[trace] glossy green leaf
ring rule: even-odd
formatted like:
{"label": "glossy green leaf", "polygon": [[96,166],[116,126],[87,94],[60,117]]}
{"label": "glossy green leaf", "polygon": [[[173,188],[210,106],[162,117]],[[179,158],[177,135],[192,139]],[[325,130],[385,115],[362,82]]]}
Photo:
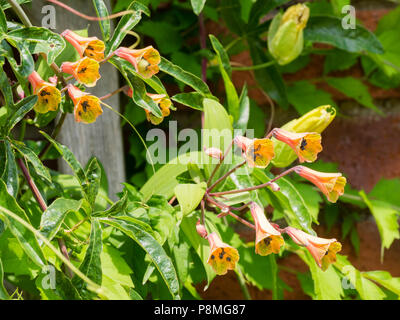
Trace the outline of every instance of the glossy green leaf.
{"label": "glossy green leaf", "polygon": [[[49,271],[40,273],[38,277],[35,282],[37,287],[41,294],[42,299],[47,300],[81,300],[82,298],[79,294],[77,290],[73,285],[71,281],[65,274],[50,266]],[[55,273],[51,272],[55,269]],[[50,278],[54,276],[54,279]],[[56,283],[52,283],[53,280]]]}
{"label": "glossy green leaf", "polygon": [[120,200],[116,201],[111,207],[106,210],[98,212],[93,213],[93,216],[103,217],[107,217],[116,215],[121,214],[126,210],[128,203],[128,193],[125,191],[123,195]]}
{"label": "glossy green leaf", "polygon": [[137,105],[150,112],[154,115],[158,117],[162,117],[161,109],[147,94],[146,87],[142,79],[139,77],[134,68],[130,63],[121,59],[113,58],[110,61],[116,66],[127,81],[131,89],[133,94],[132,99]]}
{"label": "glossy green leaf", "polygon": [[7,32],[7,23],[5,15],[3,10],[0,6],[0,34],[8,33]]}
{"label": "glossy green leaf", "polygon": [[2,262],[1,257],[0,259],[0,300],[8,300],[10,298],[8,293],[3,284],[4,278],[4,274]]}
{"label": "glossy green leaf", "polygon": [[17,43],[22,42],[27,45],[31,54],[44,53],[47,55],[47,61],[49,64],[54,62],[55,58],[62,52],[65,47],[65,42],[63,38],[59,35],[53,32],[46,28],[38,27],[28,27],[15,30],[8,33],[7,37],[8,41],[14,41]]}
{"label": "glossy green leaf", "polygon": [[42,162],[33,150],[28,147],[23,143],[16,141],[12,141],[14,147],[25,159],[31,163],[37,174],[46,180],[50,183],[51,183],[51,177],[48,169],[44,166]]}
{"label": "glossy green leaf", "polygon": [[6,73],[3,71],[4,61],[3,59],[3,62],[0,56],[0,90],[5,100],[5,105],[10,108],[13,107],[14,102],[13,101],[13,96],[12,89],[10,85],[9,80]]}
{"label": "glossy green leaf", "polygon": [[379,232],[381,237],[382,245],[381,255],[383,258],[384,248],[388,249],[391,245],[395,239],[400,239],[400,236],[398,220],[399,212],[392,207],[389,203],[383,201],[377,200],[372,200],[368,198],[364,191],[358,192],[373,215],[377,224]]}
{"label": "glossy green leaf", "polygon": [[384,52],[382,45],[374,34],[358,24],[355,29],[344,29],[342,26],[342,19],[330,16],[312,16],[307,23],[307,27],[304,31],[304,37],[305,41],[309,41],[329,44],[346,51],[353,52],[368,52],[380,54]]}
{"label": "glossy green leaf", "polygon": [[129,31],[138,24],[142,17],[142,13],[150,17],[150,11],[146,6],[141,3],[137,1],[133,1],[127,9],[135,12],[125,15],[121,18],[119,22],[114,31],[113,35],[111,39],[107,44],[107,54],[112,52],[117,49],[127,34],[126,31]]}
{"label": "glossy green leaf", "polygon": [[160,70],[170,75],[176,79],[191,87],[198,92],[204,94],[211,94],[211,93],[207,85],[199,78],[191,73],[184,70],[180,67],[174,64],[166,59],[162,57],[159,66]]}
{"label": "glossy green leaf", "polygon": [[[0,7],[4,10],[11,8],[11,6],[7,0],[0,0]],[[16,0],[17,3],[20,4],[28,3],[32,1],[33,0]]]}
{"label": "glossy green leaf", "polygon": [[6,128],[6,133],[8,134],[14,127],[18,122],[22,120],[27,113],[32,110],[37,101],[38,97],[34,95],[32,95],[22,100],[15,105],[15,111],[10,117],[8,120],[8,124]]}
{"label": "glossy green leaf", "polygon": [[[27,229],[20,223],[0,210],[0,216],[5,223],[7,225],[11,232],[18,241],[20,245],[29,257],[37,266],[42,267],[46,264],[46,260],[42,251],[35,236]],[[24,211],[17,203],[15,199],[7,192],[7,188],[4,182],[0,179],[0,206],[5,208],[17,215],[22,219],[28,221],[28,220]]]}
{"label": "glossy green leaf", "polygon": [[[101,285],[102,283],[102,276],[101,255],[103,246],[102,239],[102,230],[100,222],[96,219],[92,219],[91,224],[91,229],[90,233],[89,244],[86,251],[85,256],[82,262],[79,267],[80,271],[91,280],[95,283]],[[81,278],[74,277],[72,281],[74,285],[78,290],[83,298],[87,299],[92,297],[92,293],[87,289],[87,285]]]}
{"label": "glossy green leaf", "polygon": [[190,213],[197,208],[205,193],[207,186],[208,185],[204,182],[197,184],[180,184],[176,186],[174,191],[180,206],[181,211],[184,216]]}
{"label": "glossy green leaf", "polygon": [[204,98],[205,98],[203,94],[196,92],[192,92],[188,93],[181,93],[174,95],[171,99],[176,102],[180,103],[191,108],[202,111],[203,109],[203,104]]}
{"label": "glossy green leaf", "polygon": [[18,170],[16,161],[12,147],[9,141],[5,140],[4,142],[6,158],[5,166],[3,174],[0,178],[5,182],[7,187],[8,193],[14,197],[16,197],[18,190],[19,183],[18,182]]}
{"label": "glossy green leaf", "polygon": [[209,35],[213,48],[217,55],[217,59],[219,67],[224,83],[227,99],[229,113],[233,118],[236,123],[239,117],[239,98],[234,85],[231,79],[231,70],[229,58],[222,45],[217,38],[212,35]]}
{"label": "glossy green leaf", "polygon": [[96,158],[92,158],[92,159],[89,163],[87,169],[85,173],[88,183],[87,187],[84,187],[85,192],[86,192],[89,203],[93,206],[97,196],[100,188],[101,174],[101,169],[99,164]]}
{"label": "glossy green leaf", "polygon": [[53,139],[43,131],[39,132],[48,140],[49,140],[56,149],[71,168],[77,178],[82,185],[86,182],[86,176],[84,171],[81,165],[76,158],[72,152],[65,146],[59,143]]}
{"label": "glossy green leaf", "polygon": [[363,84],[363,82],[355,78],[351,77],[337,78],[339,77],[331,77],[326,79],[327,83],[347,96],[354,99],[362,105],[373,110],[382,115],[383,113],[374,103],[372,97],[369,92],[367,86]]}
{"label": "glossy green leaf", "polygon": [[242,92],[239,99],[239,117],[235,123],[234,124],[234,128],[243,130],[247,129],[248,121],[249,123],[250,113],[250,101],[248,95],[247,85],[245,84],[243,87]]}
{"label": "glossy green leaf", "polygon": [[172,197],[174,192],[174,188],[179,184],[176,178],[181,174],[187,170],[187,164],[192,163],[201,164],[201,161],[203,153],[195,151],[197,152],[192,152],[181,155],[171,161],[159,169],[143,186],[140,191],[143,195],[144,200],[146,201],[154,194],[162,195],[168,198]]}
{"label": "glossy green leaf", "polygon": [[206,0],[191,0],[191,4],[194,12],[196,15],[199,15],[202,11],[206,2]]}
{"label": "glossy green leaf", "polygon": [[175,299],[179,299],[179,285],[175,269],[171,260],[160,245],[149,233],[145,231],[138,225],[134,223],[117,219],[101,220],[118,229],[138,243],[149,256],[159,272],[168,288],[171,294]]}
{"label": "glossy green leaf", "polygon": [[48,240],[52,240],[58,232],[65,217],[69,212],[73,211],[77,211],[81,205],[81,201],[74,200],[62,198],[58,198],[52,203],[42,215],[39,230],[41,234],[45,236]]}
{"label": "glossy green leaf", "polygon": [[317,106],[324,105],[329,105],[334,106],[336,105],[331,96],[328,92],[318,89],[317,89],[315,85],[305,80],[295,82],[291,85],[287,87],[287,91],[288,99],[291,105],[293,105],[297,112],[301,115],[305,114],[313,109]]}
{"label": "glossy green leaf", "polygon": [[383,271],[370,271],[368,272],[363,272],[362,275],[367,278],[374,281],[375,282],[382,286],[398,295],[400,298],[400,277],[392,277],[389,272]]}
{"label": "glossy green leaf", "polygon": [[[103,0],[93,0],[93,4],[96,11],[96,13],[98,17],[105,17],[109,16],[109,13],[107,7],[104,2]],[[109,18],[105,20],[100,20],[99,23],[103,38],[104,41],[108,41],[110,37],[111,30],[111,26]]]}

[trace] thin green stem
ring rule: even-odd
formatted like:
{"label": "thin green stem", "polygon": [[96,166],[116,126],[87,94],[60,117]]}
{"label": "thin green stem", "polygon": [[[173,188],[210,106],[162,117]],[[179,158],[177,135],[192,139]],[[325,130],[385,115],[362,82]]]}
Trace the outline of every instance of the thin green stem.
{"label": "thin green stem", "polygon": [[237,276],[238,280],[240,286],[245,299],[247,300],[251,300],[252,299],[247,287],[245,279],[241,269],[239,265],[236,268],[235,272]]}
{"label": "thin green stem", "polygon": [[269,181],[268,182],[257,186],[245,188],[243,189],[232,190],[220,192],[212,193],[208,194],[211,196],[219,196],[229,194],[233,194],[246,192],[255,190],[267,187],[271,185],[274,182],[284,176],[290,173],[295,170],[296,167],[292,167]]}
{"label": "thin green stem", "polygon": [[20,19],[23,24],[27,27],[31,27],[33,26],[30,20],[18,2],[14,0],[7,0],[8,2],[15,12]]}
{"label": "thin green stem", "polygon": [[[60,132],[63,125],[65,121],[67,114],[68,113],[62,113],[60,118],[58,122],[51,135],[52,139],[54,139],[55,140]],[[46,156],[52,145],[51,142],[48,142],[46,146],[39,155],[39,158],[42,159]]]}
{"label": "thin green stem", "polygon": [[232,140],[229,146],[225,152],[225,153],[221,158],[219,162],[215,167],[210,176],[207,182],[207,184],[208,186],[211,182],[214,176],[222,164],[224,160],[230,151],[233,145],[234,141],[235,140]]}
{"label": "thin green stem", "polygon": [[271,61],[267,62],[262,64],[250,66],[238,67],[232,67],[232,70],[235,71],[243,71],[256,70],[268,67],[276,63],[275,62],[274,60]]}

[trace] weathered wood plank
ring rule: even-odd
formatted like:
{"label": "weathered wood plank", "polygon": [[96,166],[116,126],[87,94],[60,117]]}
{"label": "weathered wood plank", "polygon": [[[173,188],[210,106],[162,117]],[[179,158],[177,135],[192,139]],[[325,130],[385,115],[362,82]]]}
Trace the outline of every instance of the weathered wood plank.
{"label": "weathered wood plank", "polygon": [[[62,143],[70,147],[79,160],[84,164],[93,156],[97,157],[103,165],[107,174],[109,185],[109,194],[113,199],[115,194],[121,190],[121,183],[125,181],[125,175],[124,156],[122,140],[122,134],[119,116],[103,106],[103,113],[94,124],[81,124],[75,122],[72,115],[68,115],[58,139]],[[89,34],[97,36],[101,39],[101,34],[98,22],[88,21],[76,16],[62,8],[55,6],[56,10],[56,32],[60,33],[67,28],[73,30],[86,29],[89,25]],[[89,92],[99,97],[115,90],[119,87],[119,78],[118,74],[110,64],[103,64],[100,70],[102,77],[98,82],[96,88],[90,88]],[[41,21],[44,16],[41,12],[43,6],[49,5],[49,2],[42,0],[35,0],[28,13],[35,25],[41,25]],[[64,2],[78,11],[92,16],[96,15],[91,1],[70,0]],[[110,105],[119,111],[119,97],[116,95],[106,101]],[[59,167],[62,172],[71,172],[68,166],[65,162],[59,161]],[[108,6],[110,1],[105,1]]]}

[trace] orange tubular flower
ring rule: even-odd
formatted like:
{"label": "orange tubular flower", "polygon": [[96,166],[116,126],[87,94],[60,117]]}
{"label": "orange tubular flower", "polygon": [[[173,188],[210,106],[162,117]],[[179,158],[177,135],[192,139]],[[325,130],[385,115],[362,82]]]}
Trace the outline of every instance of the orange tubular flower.
{"label": "orange tubular flower", "polygon": [[242,136],[238,136],[234,138],[234,143],[241,148],[244,153],[245,158],[249,167],[266,168],[270,162],[274,157],[273,142],[269,139],[250,139]]}
{"label": "orange tubular flower", "polygon": [[55,84],[44,81],[36,71],[33,71],[28,77],[29,82],[31,83],[33,89],[33,93],[38,96],[38,100],[34,107],[34,110],[39,113],[46,113],[50,111],[56,111],[61,100],[61,92],[57,89]]}
{"label": "orange tubular flower", "polygon": [[99,79],[101,78],[99,71],[100,65],[96,60],[89,58],[85,57],[80,60],[76,62],[64,62],[61,66],[61,71],[69,74],[73,75],[76,80],[80,83],[85,85],[88,87],[94,87]]}
{"label": "orange tubular flower", "polygon": [[96,121],[97,117],[103,113],[103,111],[100,105],[100,99],[95,96],[91,95],[88,93],[83,92],[78,88],[70,84],[68,86],[68,93],[72,100],[74,104],[74,114],[76,122],[82,122],[87,124],[92,123]]}
{"label": "orange tubular flower", "polygon": [[255,251],[257,255],[266,256],[272,253],[278,254],[282,245],[284,244],[284,240],[280,232],[275,229],[269,222],[265,216],[264,211],[260,206],[255,203],[250,204],[250,209],[255,225],[256,230]]}
{"label": "orange tubular flower", "polygon": [[308,180],[318,187],[327,197],[329,201],[334,203],[338,200],[339,196],[343,195],[346,182],[346,178],[340,173],[327,173],[319,172],[303,166],[297,166],[294,171],[298,174],[304,178]]}
{"label": "orange tubular flower", "polygon": [[222,242],[220,238],[217,233],[213,232],[207,236],[209,243],[211,248],[209,257],[207,262],[213,269],[218,275],[222,275],[226,274],[228,270],[234,270],[239,259],[238,251],[234,248]]}
{"label": "orange tubular flower", "polygon": [[149,46],[143,49],[136,50],[123,47],[118,48],[114,53],[119,57],[128,61],[135,67],[136,71],[140,74],[145,78],[149,78],[160,71],[158,65],[161,60],[159,52],[151,46]]}
{"label": "orange tubular flower", "polygon": [[78,52],[81,58],[84,57],[89,57],[97,61],[100,61],[104,59],[104,53],[105,47],[104,42],[100,40],[96,37],[84,37],[77,34],[72,31],[67,29],[61,35],[69,42],[73,45]]}
{"label": "orange tubular flower", "polygon": [[330,264],[334,263],[336,260],[336,253],[341,251],[341,243],[336,241],[336,239],[329,239],[321,238],[313,236],[295,228],[291,227],[286,227],[284,230],[298,245],[305,246],[311,254],[320,268],[324,271],[328,268]]}
{"label": "orange tubular flower", "polygon": [[322,151],[321,139],[321,135],[317,133],[295,133],[284,130],[284,129],[277,128],[273,130],[273,135],[276,139],[285,143],[292,148],[297,155],[301,163],[305,162],[314,162],[317,158],[317,154]]}
{"label": "orange tubular flower", "polygon": [[166,117],[170,115],[170,108],[172,104],[170,99],[166,98],[167,96],[164,94],[153,94],[147,93],[147,94],[160,108],[162,113],[162,117],[160,118],[153,115],[150,111],[146,110],[145,110],[147,118],[147,120],[151,122],[152,124],[157,125],[161,123],[163,121],[164,117]]}

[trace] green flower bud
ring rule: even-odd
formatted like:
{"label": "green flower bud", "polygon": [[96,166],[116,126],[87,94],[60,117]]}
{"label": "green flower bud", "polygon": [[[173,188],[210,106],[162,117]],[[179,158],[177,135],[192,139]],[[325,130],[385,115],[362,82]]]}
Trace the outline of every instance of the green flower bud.
{"label": "green flower bud", "polygon": [[288,8],[284,14],[280,13],[275,16],[270,25],[268,33],[268,47],[271,54],[277,61],[281,65],[286,65],[298,57],[302,52],[304,43],[303,36],[303,30],[306,26],[309,16],[309,8],[303,4],[297,4]]}
{"label": "green flower bud", "polygon": [[[301,117],[293,120],[289,122],[283,126],[281,128],[291,132],[299,133],[308,132],[322,133],[322,132],[333,120],[335,118],[336,112],[335,108],[334,108],[329,105],[325,105],[316,108],[305,114]],[[291,163],[297,159],[297,155],[295,153],[288,145],[273,138],[272,140],[274,144],[275,158],[271,161],[274,166],[279,167],[288,167]]]}

